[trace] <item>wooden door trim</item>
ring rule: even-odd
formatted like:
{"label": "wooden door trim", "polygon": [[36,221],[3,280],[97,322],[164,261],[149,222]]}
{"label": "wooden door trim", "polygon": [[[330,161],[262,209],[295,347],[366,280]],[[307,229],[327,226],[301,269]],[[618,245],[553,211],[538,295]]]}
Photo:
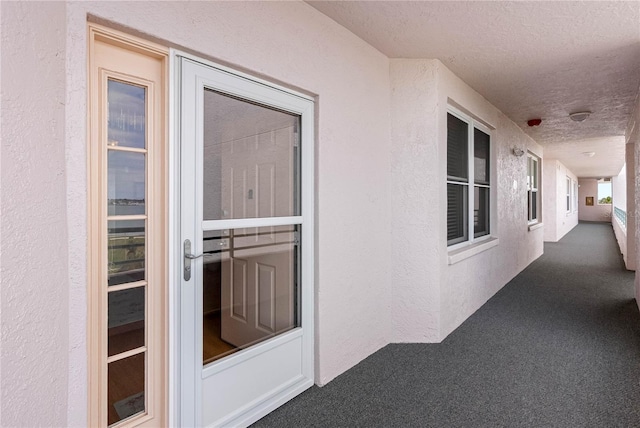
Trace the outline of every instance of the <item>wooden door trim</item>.
{"label": "wooden door trim", "polygon": [[168,200],[167,196],[168,146],[167,118],[168,108],[168,58],[169,50],[165,47],[91,22],[88,26],[88,89],[87,93],[88,119],[88,148],[87,153],[88,187],[88,239],[87,243],[88,265],[88,315],[87,319],[88,369],[88,426],[103,426],[107,424],[107,302],[105,290],[107,250],[107,233],[105,228],[107,212],[106,157],[104,125],[105,114],[101,100],[104,95],[104,78],[111,76],[140,84],[145,83],[134,73],[123,72],[116,67],[106,67],[105,58],[97,58],[96,44],[101,43],[158,61],[159,76],[155,98],[149,97],[152,126],[147,132],[149,144],[153,136],[154,145],[147,148],[146,155],[147,166],[146,175],[147,194],[146,203],[151,202],[147,209],[147,244],[146,259],[149,282],[153,278],[153,293],[147,288],[147,317],[153,317],[152,331],[146,331],[147,362],[149,370],[146,388],[147,412],[120,422],[116,426],[142,426],[146,424],[166,425],[167,417],[168,352],[167,343],[167,282]]}

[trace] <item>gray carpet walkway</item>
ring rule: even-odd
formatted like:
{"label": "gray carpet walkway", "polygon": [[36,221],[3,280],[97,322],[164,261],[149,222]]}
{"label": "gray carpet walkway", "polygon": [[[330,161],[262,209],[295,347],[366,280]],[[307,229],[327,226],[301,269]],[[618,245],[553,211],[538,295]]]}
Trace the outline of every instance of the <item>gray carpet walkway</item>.
{"label": "gray carpet walkway", "polygon": [[624,270],[611,225],[581,223],[559,242],[545,244],[545,254],[517,276],[441,344],[393,344],[385,347],[322,388],[314,387],[256,423],[257,427],[640,427],[640,316],[634,299],[633,274]]}

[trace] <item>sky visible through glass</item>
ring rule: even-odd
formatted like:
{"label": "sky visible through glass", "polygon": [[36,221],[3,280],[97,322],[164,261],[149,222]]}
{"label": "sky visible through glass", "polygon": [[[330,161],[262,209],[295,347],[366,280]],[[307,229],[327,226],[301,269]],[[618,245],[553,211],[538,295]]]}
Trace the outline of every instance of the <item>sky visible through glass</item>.
{"label": "sky visible through glass", "polygon": [[611,182],[599,182],[598,185],[598,201],[608,197],[612,197],[612,187]]}
{"label": "sky visible through glass", "polygon": [[[108,80],[108,144],[109,148],[124,147],[142,149],[146,148],[146,88],[113,80]],[[141,153],[135,153],[110,150],[108,157],[108,173],[109,177],[108,196],[109,200],[134,200],[141,201],[145,199],[145,155]]]}

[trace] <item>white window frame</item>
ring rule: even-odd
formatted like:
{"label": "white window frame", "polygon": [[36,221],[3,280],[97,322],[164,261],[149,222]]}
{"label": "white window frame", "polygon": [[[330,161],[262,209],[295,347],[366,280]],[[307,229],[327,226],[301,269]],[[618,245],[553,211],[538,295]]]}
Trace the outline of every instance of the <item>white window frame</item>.
{"label": "white window frame", "polygon": [[[597,180],[596,187],[596,205],[605,206],[612,206],[613,204],[613,185],[611,179],[612,178],[608,178],[608,182],[607,179],[601,179]],[[611,190],[612,196],[611,195],[612,202],[610,203],[600,203],[599,184],[601,183],[607,183],[611,186]]]}
{"label": "white window frame", "polygon": [[[541,159],[531,152],[527,152],[527,188],[528,210],[527,215],[528,225],[536,224],[541,222],[541,189],[540,185],[541,175],[541,171],[540,167],[541,163]],[[533,178],[529,171],[529,162],[536,162],[536,175],[535,179],[536,187],[532,187]],[[532,197],[532,192],[536,192],[536,216],[534,219],[531,214],[531,204],[530,200]]]}
{"label": "white window frame", "polygon": [[573,180],[573,199],[572,197],[573,203],[573,211],[574,213],[578,211],[578,182],[575,180]]}
{"label": "white window frame", "polygon": [[571,178],[567,176],[565,181],[566,185],[566,212],[569,213],[571,212],[571,202],[572,200],[571,195],[572,191]]}
{"label": "white window frame", "polygon": [[[467,239],[453,244],[447,243],[447,250],[452,251],[485,241],[491,239],[493,236],[494,225],[492,211],[493,213],[495,193],[493,184],[494,180],[494,156],[493,137],[492,130],[487,126],[452,106],[448,106],[447,111],[450,114],[466,123],[469,127],[467,147],[468,151],[467,165],[468,169],[468,180],[466,183],[455,181],[450,181],[447,177],[446,184],[453,184],[467,186]],[[474,178],[474,164],[473,160],[474,156],[474,128],[478,129],[489,136],[489,185],[476,185]],[[471,191],[474,186],[489,188],[489,208],[488,221],[489,229],[487,234],[478,237],[474,237],[474,192]]]}

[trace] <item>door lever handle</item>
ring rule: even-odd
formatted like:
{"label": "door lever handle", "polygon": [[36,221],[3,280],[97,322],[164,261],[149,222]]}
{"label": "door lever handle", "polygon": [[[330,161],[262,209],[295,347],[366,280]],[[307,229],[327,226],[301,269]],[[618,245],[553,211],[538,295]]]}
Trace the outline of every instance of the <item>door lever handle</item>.
{"label": "door lever handle", "polygon": [[203,253],[199,255],[195,255],[191,253],[191,242],[189,239],[185,239],[183,247],[183,253],[184,261],[183,259],[184,271],[184,280],[189,281],[191,277],[191,261],[205,256],[213,256],[213,254]]}
{"label": "door lever handle", "polygon": [[214,256],[214,254],[206,253],[205,253],[198,255],[197,256],[186,252],[184,256],[186,259],[193,260],[203,257],[210,256]]}
{"label": "door lever handle", "polygon": [[[216,254],[207,253],[203,253],[199,255],[195,255],[191,253],[191,242],[189,239],[185,239],[183,246],[183,252],[184,280],[189,281],[191,277],[191,261],[203,257],[215,257]],[[218,244],[223,247],[227,244],[223,240]]]}
{"label": "door lever handle", "polygon": [[188,239],[186,239],[183,244],[183,275],[185,281],[189,281],[191,277],[191,260],[198,257],[191,254],[191,241]]}

